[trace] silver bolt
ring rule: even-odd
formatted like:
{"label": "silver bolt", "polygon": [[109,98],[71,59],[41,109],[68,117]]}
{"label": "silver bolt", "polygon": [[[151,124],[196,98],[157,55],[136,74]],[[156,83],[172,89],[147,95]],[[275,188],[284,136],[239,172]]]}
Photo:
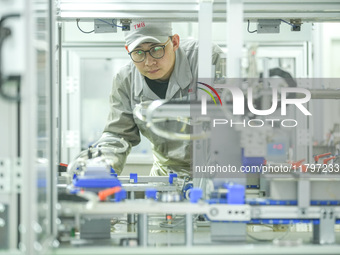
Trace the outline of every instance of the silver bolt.
{"label": "silver bolt", "polygon": [[39,225],[36,221],[33,226],[33,230],[37,233],[41,233],[42,231],[42,227],[40,225],[40,223]]}
{"label": "silver bolt", "polygon": [[61,222],[60,218],[56,218],[56,224],[59,225],[61,224]]}
{"label": "silver bolt", "polygon": [[42,249],[42,245],[38,242],[34,242],[34,249],[38,251],[41,251]]}
{"label": "silver bolt", "polygon": [[55,205],[56,209],[56,210],[60,210],[61,209],[61,205],[62,204],[58,203]]}
{"label": "silver bolt", "polygon": [[1,218],[0,219],[0,227],[4,227],[6,224],[5,220]]}
{"label": "silver bolt", "polygon": [[26,232],[26,229],[24,225],[20,224],[19,227],[19,232],[23,234],[27,233]]}
{"label": "silver bolt", "polygon": [[51,246],[54,248],[58,248],[60,244],[60,242],[59,241],[55,239],[55,240],[52,241]]}
{"label": "silver bolt", "polygon": [[216,216],[218,213],[218,209],[217,208],[213,208],[210,210],[210,214],[213,216]]}
{"label": "silver bolt", "polygon": [[24,243],[20,242],[19,245],[19,249],[21,252],[25,252],[26,251],[26,247]]}

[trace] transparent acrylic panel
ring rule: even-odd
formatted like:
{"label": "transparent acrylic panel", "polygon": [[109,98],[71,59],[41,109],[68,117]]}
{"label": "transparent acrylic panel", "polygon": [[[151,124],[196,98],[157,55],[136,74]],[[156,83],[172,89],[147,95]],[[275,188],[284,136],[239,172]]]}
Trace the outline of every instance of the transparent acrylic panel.
{"label": "transparent acrylic panel", "polygon": [[49,64],[49,22],[49,1],[45,0],[34,1],[34,16],[35,34],[34,36],[36,41],[35,50],[36,67],[37,97],[37,156],[37,179],[36,183],[37,187],[37,203],[38,221],[34,227],[37,234],[37,239],[40,243],[49,233],[50,229],[49,224],[49,203],[48,199],[50,199],[48,186],[49,156],[50,134],[48,129],[49,127],[49,109],[50,105],[49,90],[50,65]]}
{"label": "transparent acrylic panel", "polygon": [[[81,140],[82,150],[87,148],[100,137],[106,124],[109,112],[109,97],[111,90],[114,74],[119,71],[119,69],[131,60],[128,58],[82,58],[80,62],[81,68],[80,88],[81,92]],[[141,143],[137,146],[133,147],[129,157],[133,157],[142,154],[151,154],[151,143],[141,135]]]}

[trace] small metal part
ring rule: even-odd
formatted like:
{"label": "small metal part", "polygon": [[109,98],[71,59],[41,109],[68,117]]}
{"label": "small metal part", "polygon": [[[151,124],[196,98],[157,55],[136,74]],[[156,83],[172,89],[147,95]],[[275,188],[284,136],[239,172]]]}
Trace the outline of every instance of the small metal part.
{"label": "small metal part", "polygon": [[257,29],[257,33],[280,33],[280,28],[281,20],[277,19],[259,19],[258,22]]}
{"label": "small metal part", "polygon": [[132,23],[131,19],[121,19],[120,22],[122,25],[122,31],[130,31],[130,24]]}
{"label": "small metal part", "polygon": [[91,152],[92,146],[89,146],[88,149],[88,159],[91,159],[92,157],[92,150]]}
{"label": "small metal part", "polygon": [[290,23],[293,25],[291,29],[291,31],[301,31],[301,26],[302,24],[301,19],[290,19]]}
{"label": "small metal part", "polygon": [[165,192],[161,194],[161,201],[164,202],[178,202],[182,201],[182,197],[179,193],[175,192]]}

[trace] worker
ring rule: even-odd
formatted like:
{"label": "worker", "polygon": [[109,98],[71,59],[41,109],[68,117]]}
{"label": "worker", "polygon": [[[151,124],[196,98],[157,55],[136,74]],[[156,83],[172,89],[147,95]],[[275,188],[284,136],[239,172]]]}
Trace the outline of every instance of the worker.
{"label": "worker", "polygon": [[[130,144],[127,152],[115,155],[118,159],[114,165],[115,170],[119,175],[123,168],[131,148],[140,142],[140,133],[151,141],[154,160],[150,175],[155,176],[167,175],[171,170],[180,176],[190,174],[191,152],[191,141],[170,140],[157,136],[147,127],[145,122],[135,117],[133,111],[136,105],[145,102],[162,99],[188,101],[196,96],[198,71],[198,40],[192,40],[180,41],[179,35],[172,32],[172,24],[167,22],[157,22],[140,21],[130,24],[130,31],[125,32],[126,49],[131,59],[130,63],[122,67],[114,77],[110,101],[110,111],[107,123],[101,138],[112,137],[122,138]],[[216,65],[219,61],[222,50],[215,44],[212,50],[212,64]],[[162,125],[168,129],[180,124],[167,122]]]}

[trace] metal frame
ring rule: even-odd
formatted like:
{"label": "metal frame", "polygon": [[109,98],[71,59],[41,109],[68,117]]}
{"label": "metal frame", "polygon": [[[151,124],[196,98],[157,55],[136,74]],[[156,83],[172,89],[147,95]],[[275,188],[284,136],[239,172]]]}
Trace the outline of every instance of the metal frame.
{"label": "metal frame", "polygon": [[[183,1],[177,0],[173,1],[169,0],[158,1],[160,0],[136,1],[118,1],[112,0],[90,1],[68,0],[59,0],[57,4],[57,15],[60,20],[73,20],[77,18],[92,20],[95,18],[130,18],[138,19],[145,18],[178,21],[197,21],[199,16],[198,12],[200,3],[195,0],[189,0]],[[340,3],[336,0],[321,1],[313,0],[305,0],[298,2],[291,0],[285,1],[255,0],[244,0],[244,20],[271,19],[301,19],[304,21],[339,21]],[[225,0],[215,0],[213,4],[213,21],[225,21],[227,9]]]}
{"label": "metal frame", "polygon": [[[322,219],[325,211],[332,211],[334,216],[331,220],[340,217],[340,207],[311,207],[303,204],[304,214],[298,206],[259,206],[239,205],[234,206],[221,204],[216,205],[179,203],[159,203],[152,201],[138,201],[134,200],[116,204],[92,202],[80,207],[80,213],[88,215],[111,215],[115,213],[140,213],[139,230],[144,238],[141,246],[147,246],[147,213],[165,213],[172,212],[185,214],[187,218],[196,213],[206,214],[216,220],[238,220],[278,218],[291,219]],[[127,18],[140,19],[144,18],[157,20],[186,21],[202,21],[201,17],[202,13],[198,11],[200,6],[211,4],[211,1],[161,1],[151,0],[143,2],[103,0],[99,2],[87,1],[86,3],[74,0],[59,0],[58,5],[58,19],[64,21],[69,21],[78,18],[89,20],[96,18]],[[300,18],[304,21],[340,21],[340,3],[334,0],[325,2],[315,1],[303,1],[299,3],[292,0],[284,1],[275,1],[265,0],[261,1],[243,0],[243,18],[236,23],[241,24],[243,20],[263,18],[267,19],[272,18],[281,19]],[[212,18],[209,12],[207,20],[211,18],[215,21],[226,21],[226,13],[230,13],[230,9],[223,0],[212,3]],[[329,232],[330,228],[334,226],[330,220],[324,220],[318,233],[323,236],[319,241],[325,237],[323,233]],[[245,251],[238,245],[235,251],[228,245],[228,253],[254,253],[259,250],[249,250],[249,246]],[[304,246],[302,251],[295,248],[285,252],[313,253],[316,249]],[[262,254],[273,253],[272,246],[266,246],[264,250],[260,247]],[[330,248],[328,252],[338,252],[339,245]],[[192,233],[188,232],[186,241],[189,247]],[[239,61],[243,54],[239,53],[232,59]],[[204,31],[211,25],[206,23],[200,32]],[[237,42],[242,45],[242,37],[238,35]],[[194,252],[198,254],[196,248],[184,253]],[[186,226],[190,229],[191,223],[189,219]],[[161,250],[163,254],[167,252],[168,248]],[[243,209],[244,214],[226,212],[242,212]],[[236,71],[231,71],[232,74],[237,76]],[[211,252],[211,248],[204,253]],[[236,3],[231,0],[227,3]],[[118,247],[116,253],[120,252]],[[184,251],[176,251],[180,253]]]}
{"label": "metal frame", "polygon": [[[21,111],[21,123],[25,123],[25,128],[21,129],[22,144],[21,144],[23,172],[22,177],[25,181],[22,186],[21,208],[20,215],[22,220],[19,229],[22,238],[19,244],[19,249],[26,254],[36,254],[40,252],[44,253],[52,246],[56,233],[56,183],[55,142],[56,114],[55,91],[55,51],[54,36],[55,26],[54,6],[52,2],[46,0],[38,4],[33,1],[24,1],[24,17],[25,21],[24,34],[26,40],[25,45],[25,57],[24,55],[26,69],[23,76]],[[39,81],[43,83],[46,101],[44,110],[46,111],[46,131],[47,135],[46,152],[46,156],[48,160],[44,170],[44,176],[46,183],[44,189],[45,200],[39,201],[38,173],[37,152],[38,130],[38,117],[43,113],[38,113],[38,70],[38,51],[44,52],[44,75],[45,80]],[[37,30],[39,19],[44,19],[46,27],[39,27],[47,32],[42,39],[37,36]],[[41,211],[45,214],[43,220],[38,216]],[[41,40],[42,44],[36,44],[37,40]],[[45,43],[47,47],[40,47]]]}
{"label": "metal frame", "polygon": [[118,52],[115,47],[105,47],[105,49],[96,46],[90,47],[73,48],[73,47],[61,45],[62,54],[61,59],[65,61],[66,64],[62,65],[61,74],[61,78],[59,86],[61,86],[61,111],[61,138],[62,149],[60,158],[62,162],[70,162],[78,155],[81,150],[81,130],[80,126],[81,106],[81,89],[80,85],[81,79],[81,61],[85,58],[93,59],[100,58],[104,59],[118,57],[116,56],[126,57],[125,53],[120,51]]}
{"label": "metal frame", "polygon": [[[22,161],[25,168],[32,171],[23,171],[23,178],[26,182],[23,186],[22,208],[27,208],[27,210],[21,210],[22,224],[20,230],[22,237],[22,241],[18,248],[28,254],[34,254],[36,250],[35,250],[34,245],[37,241],[37,237],[32,227],[32,223],[37,221],[37,217],[38,213],[37,208],[37,188],[35,184],[37,177],[36,163],[35,162],[36,156],[35,154],[37,146],[36,138],[37,130],[37,96],[34,92],[37,90],[36,67],[36,56],[34,50],[34,37],[29,35],[35,34],[35,24],[32,15],[26,15],[25,31],[26,45],[26,64],[27,68],[26,77],[23,84],[30,84],[30,86],[23,86],[22,95],[25,95],[25,99],[22,103],[22,123],[26,123],[25,127],[22,131]],[[32,14],[34,13],[32,3],[28,1],[25,4],[25,8],[28,14]]]}

